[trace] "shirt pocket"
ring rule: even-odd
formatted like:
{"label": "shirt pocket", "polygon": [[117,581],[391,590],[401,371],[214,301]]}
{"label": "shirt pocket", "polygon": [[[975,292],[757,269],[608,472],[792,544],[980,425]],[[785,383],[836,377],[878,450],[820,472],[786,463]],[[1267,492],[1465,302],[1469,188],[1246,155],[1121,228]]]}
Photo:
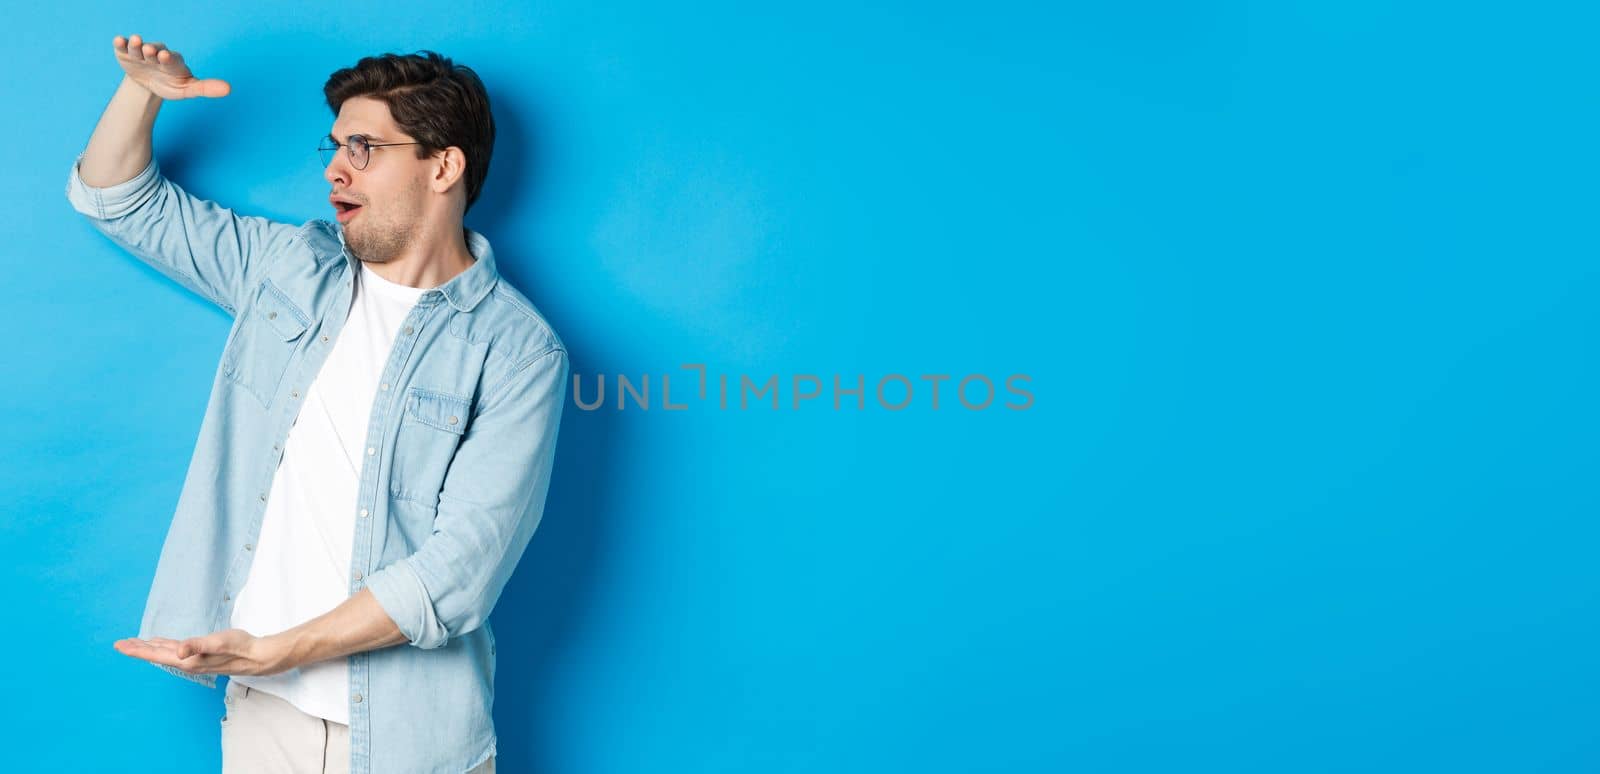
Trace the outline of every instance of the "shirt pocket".
{"label": "shirt pocket", "polygon": [[309,317],[269,280],[263,280],[249,311],[239,322],[237,330],[224,359],[224,376],[254,396],[263,407],[270,405],[302,336],[310,325]]}
{"label": "shirt pocket", "polygon": [[468,398],[440,391],[411,386],[407,391],[399,430],[396,438],[390,476],[390,491],[394,497],[436,508],[446,472],[468,424],[471,402]]}

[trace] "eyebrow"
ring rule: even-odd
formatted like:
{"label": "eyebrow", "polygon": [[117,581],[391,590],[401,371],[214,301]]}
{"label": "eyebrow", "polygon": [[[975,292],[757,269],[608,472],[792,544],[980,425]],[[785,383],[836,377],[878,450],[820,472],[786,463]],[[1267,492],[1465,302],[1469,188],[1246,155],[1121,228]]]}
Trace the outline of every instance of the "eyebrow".
{"label": "eyebrow", "polygon": [[[360,134],[370,142],[387,142],[386,138],[377,135],[360,132],[352,134]],[[343,144],[346,142],[341,140],[330,133],[326,137],[337,144]]]}

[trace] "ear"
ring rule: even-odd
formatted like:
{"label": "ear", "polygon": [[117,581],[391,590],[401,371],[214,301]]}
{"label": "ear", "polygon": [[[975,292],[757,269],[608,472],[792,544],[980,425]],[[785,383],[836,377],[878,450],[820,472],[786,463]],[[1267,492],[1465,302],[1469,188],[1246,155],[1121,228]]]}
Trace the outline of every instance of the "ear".
{"label": "ear", "polygon": [[447,192],[451,187],[460,183],[464,184],[466,157],[463,150],[457,146],[449,146],[436,153],[437,164],[431,184],[432,189],[440,193]]}

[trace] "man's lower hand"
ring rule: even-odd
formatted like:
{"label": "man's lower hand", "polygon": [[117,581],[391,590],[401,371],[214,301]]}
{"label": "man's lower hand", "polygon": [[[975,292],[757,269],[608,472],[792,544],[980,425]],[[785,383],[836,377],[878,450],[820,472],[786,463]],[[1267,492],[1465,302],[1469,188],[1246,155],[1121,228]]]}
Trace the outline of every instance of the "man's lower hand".
{"label": "man's lower hand", "polygon": [[124,655],[176,668],[193,674],[266,675],[282,672],[295,667],[287,640],[280,636],[256,637],[241,629],[234,628],[182,640],[155,637],[148,639],[130,638],[116,641],[113,646]]}

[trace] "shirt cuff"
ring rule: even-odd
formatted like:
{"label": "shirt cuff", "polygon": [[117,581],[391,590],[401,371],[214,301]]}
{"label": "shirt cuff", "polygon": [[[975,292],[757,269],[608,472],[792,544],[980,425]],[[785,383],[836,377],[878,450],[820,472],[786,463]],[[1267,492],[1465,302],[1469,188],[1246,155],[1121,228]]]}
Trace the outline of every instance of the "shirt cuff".
{"label": "shirt cuff", "polygon": [[406,559],[402,558],[368,577],[366,585],[412,646],[427,649],[436,648],[446,644],[449,635],[437,617],[431,598],[425,585]]}
{"label": "shirt cuff", "polygon": [[90,186],[82,180],[78,168],[86,151],[79,154],[72,164],[66,190],[67,196],[73,207],[82,214],[103,220],[119,217],[137,208],[158,187],[160,180],[159,170],[154,154],[144,169],[129,180],[107,187]]}

